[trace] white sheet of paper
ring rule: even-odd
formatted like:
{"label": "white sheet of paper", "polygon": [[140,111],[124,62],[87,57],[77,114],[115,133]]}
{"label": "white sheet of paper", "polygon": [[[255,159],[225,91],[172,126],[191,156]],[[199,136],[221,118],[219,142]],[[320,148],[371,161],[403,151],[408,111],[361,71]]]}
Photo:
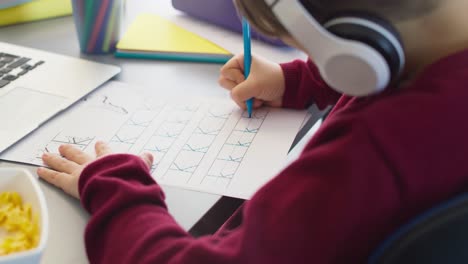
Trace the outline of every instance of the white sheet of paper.
{"label": "white sheet of paper", "polygon": [[296,111],[280,109],[261,109],[254,112],[253,117],[249,118],[230,99],[208,98],[161,98],[149,88],[131,86],[120,82],[109,82],[103,87],[58,116],[0,155],[0,159],[38,165],[42,165],[41,156],[44,152],[57,153],[60,144],[71,144],[89,153],[94,153],[94,143],[99,140],[107,142],[114,151],[136,154],[147,152],[154,154],[155,162],[151,172],[156,181],[161,184],[241,198],[248,199],[264,184],[280,171],[286,159],[287,152],[306,116],[306,111]]}

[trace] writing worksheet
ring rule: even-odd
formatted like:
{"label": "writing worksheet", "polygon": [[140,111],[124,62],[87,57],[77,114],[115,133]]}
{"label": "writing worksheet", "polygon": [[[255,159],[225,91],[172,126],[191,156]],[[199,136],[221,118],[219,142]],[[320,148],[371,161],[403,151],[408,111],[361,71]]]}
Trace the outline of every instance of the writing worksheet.
{"label": "writing worksheet", "polygon": [[149,88],[137,87],[118,82],[109,82],[102,87],[47,123],[0,155],[0,159],[31,164],[42,165],[41,157],[44,152],[58,153],[58,147],[63,144],[70,144],[94,155],[94,143],[99,140],[106,141],[115,152],[138,154],[149,151],[154,157],[154,164],[151,170],[152,177],[161,184],[247,199],[265,183],[276,175],[282,167],[289,149],[306,116],[307,112],[266,108],[256,110],[251,118],[229,99],[192,97],[182,98],[161,98]]}

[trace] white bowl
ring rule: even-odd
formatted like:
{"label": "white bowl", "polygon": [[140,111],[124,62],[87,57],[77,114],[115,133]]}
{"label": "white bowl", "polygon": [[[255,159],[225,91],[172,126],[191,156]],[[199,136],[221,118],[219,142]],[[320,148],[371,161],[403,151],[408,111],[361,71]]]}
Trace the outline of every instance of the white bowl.
{"label": "white bowl", "polygon": [[33,213],[39,213],[40,239],[37,247],[26,251],[14,253],[4,256],[0,256],[0,264],[29,264],[40,263],[41,257],[46,245],[49,230],[48,225],[48,213],[44,195],[38,184],[38,179],[35,177],[27,170],[18,168],[0,168],[0,192],[4,192],[6,191],[19,193],[23,199],[23,203],[27,203],[31,205]]}

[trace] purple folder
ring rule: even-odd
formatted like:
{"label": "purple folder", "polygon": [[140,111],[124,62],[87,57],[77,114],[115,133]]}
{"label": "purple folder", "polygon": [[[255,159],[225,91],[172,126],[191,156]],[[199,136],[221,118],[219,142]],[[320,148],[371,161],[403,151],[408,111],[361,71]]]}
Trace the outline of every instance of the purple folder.
{"label": "purple folder", "polygon": [[[172,0],[173,7],[194,17],[199,19],[228,29],[237,32],[242,32],[242,24],[232,0]],[[285,46],[285,44],[279,40],[266,37],[259,34],[252,30],[252,38],[261,40],[277,46]]]}

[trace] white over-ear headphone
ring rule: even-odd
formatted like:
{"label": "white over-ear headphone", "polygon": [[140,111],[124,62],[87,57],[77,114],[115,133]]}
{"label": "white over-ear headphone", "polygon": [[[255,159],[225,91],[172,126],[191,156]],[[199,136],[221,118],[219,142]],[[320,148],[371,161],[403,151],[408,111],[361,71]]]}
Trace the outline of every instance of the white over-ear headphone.
{"label": "white over-ear headphone", "polygon": [[343,16],[330,20],[323,26],[313,18],[299,0],[265,0],[279,20],[297,42],[303,46],[318,68],[325,82],[333,88],[345,94],[353,96],[364,96],[373,94],[383,91],[391,82],[399,77],[405,65],[405,57],[403,47],[397,33],[390,24],[374,17],[362,16]]}

